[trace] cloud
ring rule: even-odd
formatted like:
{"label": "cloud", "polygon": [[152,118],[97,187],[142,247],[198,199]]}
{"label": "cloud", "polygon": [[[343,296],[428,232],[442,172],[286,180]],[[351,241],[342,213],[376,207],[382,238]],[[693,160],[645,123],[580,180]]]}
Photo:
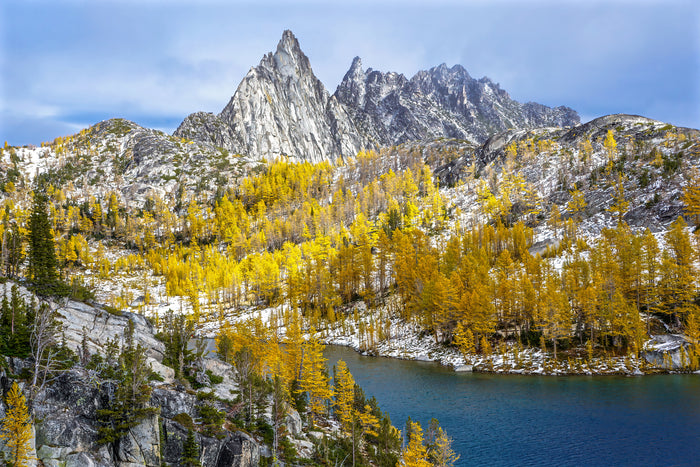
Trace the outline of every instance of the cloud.
{"label": "cloud", "polygon": [[404,2],[386,1],[345,5],[318,1],[298,2],[237,2],[211,1],[194,5],[187,2],[8,2],[2,5],[5,22],[1,38],[0,138],[16,144],[35,143],[57,137],[77,125],[93,123],[89,118],[119,116],[172,130],[188,113],[200,110],[219,112],[226,104],[242,78],[269,51],[273,51],[284,29],[293,30],[319,79],[333,92],[357,54],[365,67],[413,75],[416,71],[440,64],[461,64],[475,77],[488,76],[519,100],[571,106],[585,116],[626,111],[690,126],[700,127],[700,33],[697,27],[699,7],[689,2],[558,2],[476,1]]}

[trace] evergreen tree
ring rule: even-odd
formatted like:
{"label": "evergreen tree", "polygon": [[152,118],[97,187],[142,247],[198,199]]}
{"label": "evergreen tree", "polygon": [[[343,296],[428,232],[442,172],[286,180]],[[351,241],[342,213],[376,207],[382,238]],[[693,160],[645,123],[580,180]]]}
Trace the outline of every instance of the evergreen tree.
{"label": "evergreen tree", "polygon": [[151,390],[147,380],[150,371],[146,363],[146,356],[145,349],[140,345],[135,345],[133,337],[133,323],[129,320],[129,326],[125,333],[123,347],[117,363],[117,367],[108,370],[109,374],[104,375],[116,381],[108,387],[109,401],[107,408],[98,410],[97,414],[100,425],[98,429],[99,437],[98,442],[104,444],[111,443],[116,444],[127,434],[130,429],[138,425],[145,418],[156,413],[158,409],[148,406]]}
{"label": "evergreen tree", "polygon": [[0,435],[0,439],[5,440],[5,446],[10,452],[10,461],[9,465],[16,467],[28,465],[28,461],[34,459],[29,455],[30,449],[30,442],[32,434],[31,422],[24,396],[15,381],[13,383],[6,399],[7,410],[1,424]]}
{"label": "evergreen tree", "polygon": [[48,198],[45,194],[37,190],[34,194],[33,204],[29,226],[29,277],[39,295],[49,295],[56,293],[58,284],[57,261],[53,233],[47,211]]}
{"label": "evergreen tree", "polygon": [[186,439],[183,445],[183,449],[181,459],[181,465],[184,467],[200,467],[201,465],[199,458],[199,447],[196,442],[194,432],[190,429],[188,429],[188,434]]}

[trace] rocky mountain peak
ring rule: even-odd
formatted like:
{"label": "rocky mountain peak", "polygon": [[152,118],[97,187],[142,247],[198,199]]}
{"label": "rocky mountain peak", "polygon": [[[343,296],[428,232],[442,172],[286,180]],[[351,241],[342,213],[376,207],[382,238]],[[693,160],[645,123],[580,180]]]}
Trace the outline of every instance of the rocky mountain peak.
{"label": "rocky mountain peak", "polygon": [[285,30],[282,37],[277,46],[275,54],[269,58],[278,72],[285,77],[292,77],[297,76],[301,73],[307,73],[311,71],[310,63],[308,59],[301,49],[298,40],[290,30]]}
{"label": "rocky mountain peak", "polygon": [[349,74],[353,75],[363,74],[361,57],[357,56],[355,57],[354,57],[350,68],[346,76]]}
{"label": "rocky mountain peak", "polygon": [[364,69],[360,57],[354,58],[348,71],[332,97],[314,74],[307,56],[303,53],[298,40],[291,31],[285,30],[274,53],[268,53],[244,78],[229,102],[219,115],[192,114],[177,131],[176,135],[215,145],[259,159],[285,156],[310,161],[331,160],[356,153],[362,149],[447,137],[481,143],[496,132],[511,128],[531,128],[537,126],[564,126],[578,124],[579,118],[575,111],[563,107],[554,109],[538,104],[521,104],[512,100],[506,92],[486,77],[476,81],[461,64],[450,67],[444,63],[425,71],[420,71],[409,79],[401,73]]}
{"label": "rocky mountain peak", "polygon": [[228,104],[217,117],[231,129],[231,139],[234,143],[233,151],[251,155],[257,158],[276,158],[284,156],[309,161],[333,160],[343,155],[354,154],[365,145],[343,107],[334,99],[330,99],[329,93],[313,72],[309,60],[302,51],[298,41],[291,31],[285,31],[274,53],[269,53],[264,56],[259,65],[251,70],[242,81]]}

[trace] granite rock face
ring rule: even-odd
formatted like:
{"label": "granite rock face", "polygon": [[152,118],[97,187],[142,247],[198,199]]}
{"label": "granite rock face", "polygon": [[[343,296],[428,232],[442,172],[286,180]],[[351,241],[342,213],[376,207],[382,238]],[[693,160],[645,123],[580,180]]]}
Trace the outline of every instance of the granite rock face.
{"label": "granite rock face", "polygon": [[[204,436],[199,433],[195,433],[195,439],[199,447],[200,461],[203,466],[220,467],[239,467],[258,466],[260,461],[260,449],[257,443],[248,435],[242,432],[229,432],[221,438]],[[164,442],[163,449],[163,461],[168,465],[177,465],[181,458],[184,443],[187,437],[188,430],[178,423],[165,419],[162,425],[163,438]]]}
{"label": "granite rock face", "polygon": [[220,147],[228,150],[232,150],[237,147],[239,143],[234,137],[229,126],[217,116],[211,113],[203,112],[197,112],[187,116],[174,133],[174,136],[194,141],[211,144],[216,147]]}
{"label": "granite rock face", "polygon": [[642,357],[650,364],[656,367],[671,370],[681,370],[687,367],[692,349],[691,344],[684,335],[672,334],[666,335],[658,335],[652,336],[652,339],[645,343],[644,348],[641,353]]}
{"label": "granite rock face", "polygon": [[370,69],[363,71],[360,58],[356,57],[334,95],[346,107],[356,125],[378,146],[388,146],[416,140],[430,140],[440,138],[453,138],[481,143],[494,133],[510,128],[531,128],[543,126],[568,126],[578,124],[580,120],[576,112],[566,107],[550,108],[540,104],[532,103],[521,104],[511,99],[507,92],[487,78],[473,79],[460,64],[449,68],[444,64],[418,73],[409,80],[403,74],[384,73]]}
{"label": "granite rock face", "polygon": [[278,158],[282,156],[315,162],[357,154],[358,150],[440,138],[454,138],[480,143],[496,132],[511,128],[530,128],[540,126],[565,126],[579,124],[579,118],[574,110],[564,107],[551,108],[535,103],[521,104],[511,99],[507,93],[487,78],[475,80],[459,64],[449,69],[445,64],[418,73],[410,79],[399,73],[364,70],[358,56],[332,96],[314,74],[309,61],[291,31],[285,31],[275,51],[264,56],[258,66],[251,69],[239,85],[230,101],[218,116],[199,112],[187,117],[174,134],[205,144],[211,144],[254,158]]}
{"label": "granite rock face", "polygon": [[343,106],[329,96],[328,92],[312,71],[309,60],[300,49],[298,41],[290,31],[285,31],[275,53],[265,55],[258,66],[250,70],[219,117],[224,122],[229,126],[242,153],[262,157],[290,156],[315,162],[336,158],[342,155],[354,155],[364,142],[355,128]]}

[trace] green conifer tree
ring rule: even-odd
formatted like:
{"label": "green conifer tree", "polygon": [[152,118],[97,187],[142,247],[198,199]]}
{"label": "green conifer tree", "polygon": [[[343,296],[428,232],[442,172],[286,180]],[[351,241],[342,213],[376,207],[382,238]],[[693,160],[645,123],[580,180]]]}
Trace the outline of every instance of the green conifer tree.
{"label": "green conifer tree", "polygon": [[190,429],[188,429],[188,434],[183,446],[181,461],[181,465],[184,467],[200,467],[201,465],[199,458],[199,447],[196,442],[194,432]]}
{"label": "green conifer tree", "polygon": [[99,437],[98,442],[102,444],[118,444],[122,437],[126,435],[130,429],[138,425],[145,418],[158,412],[156,408],[148,406],[152,389],[148,384],[149,367],[147,366],[145,349],[140,345],[135,345],[133,335],[133,323],[130,321],[124,337],[124,344],[115,369],[111,369],[113,379],[117,380],[107,408],[98,410],[97,414],[100,425],[98,429]]}
{"label": "green conifer tree", "polygon": [[58,284],[57,261],[55,250],[55,245],[51,225],[47,211],[48,198],[45,193],[38,190],[34,194],[33,204],[29,226],[29,278],[33,284],[37,293],[41,295],[50,295],[56,293]]}

